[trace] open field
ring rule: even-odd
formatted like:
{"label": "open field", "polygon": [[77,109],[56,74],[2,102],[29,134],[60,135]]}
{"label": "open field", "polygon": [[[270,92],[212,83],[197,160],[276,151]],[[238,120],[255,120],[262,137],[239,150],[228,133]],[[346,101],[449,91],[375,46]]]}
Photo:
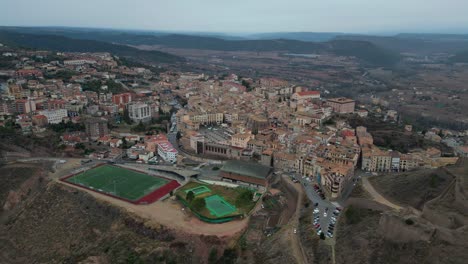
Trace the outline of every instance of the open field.
{"label": "open field", "polygon": [[153,176],[140,172],[119,167],[110,165],[101,165],[77,174],[69,176],[63,179],[63,181],[99,192],[131,202],[136,203],[150,203],[155,201],[179,186],[177,182],[162,178]]}

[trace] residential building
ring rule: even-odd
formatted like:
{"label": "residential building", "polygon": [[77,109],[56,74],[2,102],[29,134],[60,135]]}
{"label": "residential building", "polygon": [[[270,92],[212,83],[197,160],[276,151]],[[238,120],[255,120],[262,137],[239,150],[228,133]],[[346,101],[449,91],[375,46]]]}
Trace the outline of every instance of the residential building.
{"label": "residential building", "polygon": [[160,142],[162,143],[158,143],[158,155],[165,161],[174,163],[177,161],[178,151],[174,148],[170,142]]}
{"label": "residential building", "polygon": [[245,149],[246,147],[247,149],[247,145],[250,139],[253,138],[253,135],[249,133],[246,133],[242,134],[238,133],[231,136],[231,146]]}
{"label": "residential building", "polygon": [[98,139],[98,138],[109,134],[108,128],[108,124],[107,120],[98,118],[92,118],[94,119],[89,119],[85,121],[86,133],[90,138],[94,140]]}
{"label": "residential building", "polygon": [[132,103],[127,105],[129,116],[134,122],[139,123],[139,122],[146,123],[150,122],[152,114],[151,113],[151,109],[149,105],[145,103],[139,102],[135,103]]}
{"label": "residential building", "polygon": [[15,101],[15,112],[22,114],[30,113],[31,112],[36,110],[36,106],[35,101],[31,100],[24,99],[20,99]]}
{"label": "residential building", "polygon": [[59,109],[57,110],[49,110],[39,111],[39,114],[46,116],[47,119],[49,124],[58,124],[62,122],[64,118],[68,117],[68,111],[65,109]]}
{"label": "residential building", "polygon": [[355,106],[355,102],[354,100],[342,97],[329,99],[328,98],[327,103],[332,108],[334,112],[339,113],[345,114],[346,113],[354,113]]}

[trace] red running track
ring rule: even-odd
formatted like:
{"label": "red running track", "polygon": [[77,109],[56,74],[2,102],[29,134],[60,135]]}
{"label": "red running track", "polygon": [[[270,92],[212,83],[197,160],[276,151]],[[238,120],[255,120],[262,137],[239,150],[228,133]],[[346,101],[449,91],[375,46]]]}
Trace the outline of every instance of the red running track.
{"label": "red running track", "polygon": [[131,203],[140,204],[149,204],[155,202],[175,189],[181,185],[176,181],[174,180],[170,181],[170,182],[163,186],[158,189],[157,189],[145,196],[136,201],[135,201]]}

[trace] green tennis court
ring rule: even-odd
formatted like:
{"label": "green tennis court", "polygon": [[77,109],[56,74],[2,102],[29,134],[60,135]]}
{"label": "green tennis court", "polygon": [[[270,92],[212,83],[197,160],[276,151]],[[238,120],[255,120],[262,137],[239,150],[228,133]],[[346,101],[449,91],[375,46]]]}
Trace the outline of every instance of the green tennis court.
{"label": "green tennis court", "polygon": [[206,204],[206,208],[210,211],[211,214],[217,217],[222,217],[230,214],[236,211],[236,207],[227,202],[224,198],[218,195],[211,195],[213,196],[206,197],[205,200]]}
{"label": "green tennis court", "polygon": [[186,190],[185,189],[185,193],[187,193],[191,191],[193,192],[195,196],[197,196],[201,194],[211,192],[211,191],[207,186],[201,185],[203,186],[200,186]]}
{"label": "green tennis court", "polygon": [[128,200],[135,201],[170,182],[165,179],[151,176],[144,173],[106,164],[80,173],[65,180],[65,181],[87,187],[96,191],[118,196]]}

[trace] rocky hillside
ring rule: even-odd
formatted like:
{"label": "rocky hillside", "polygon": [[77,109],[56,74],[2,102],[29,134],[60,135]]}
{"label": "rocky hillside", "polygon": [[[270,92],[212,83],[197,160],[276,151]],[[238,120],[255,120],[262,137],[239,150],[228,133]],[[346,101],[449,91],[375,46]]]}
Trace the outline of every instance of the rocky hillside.
{"label": "rocky hillside", "polygon": [[336,255],[336,263],[461,263],[465,263],[468,256],[466,249],[468,245],[468,211],[466,207],[466,202],[468,167],[466,160],[460,160],[459,164],[441,169],[408,173],[401,175],[378,176],[372,180],[374,187],[387,198],[406,208],[397,212],[385,207],[365,206],[366,195],[362,195],[362,189],[358,188],[359,192],[352,195],[361,202],[347,207],[339,221],[337,232]]}

